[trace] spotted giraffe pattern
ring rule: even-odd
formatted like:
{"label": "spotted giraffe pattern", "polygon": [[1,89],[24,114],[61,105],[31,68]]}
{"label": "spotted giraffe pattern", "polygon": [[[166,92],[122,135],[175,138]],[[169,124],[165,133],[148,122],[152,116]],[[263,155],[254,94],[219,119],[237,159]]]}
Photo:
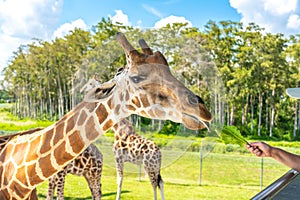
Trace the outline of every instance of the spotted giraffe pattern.
{"label": "spotted giraffe pattern", "polygon": [[[123,180],[124,163],[127,162],[140,165],[143,164],[145,171],[149,177],[151,183],[153,188],[154,199],[157,199],[157,187],[159,187],[161,194],[161,199],[164,199],[163,185],[163,181],[160,174],[161,161],[162,157],[161,153],[159,149],[155,143],[148,139],[143,138],[135,132],[134,128],[128,120],[124,119],[112,127],[114,134],[115,140],[113,146],[113,151],[115,156],[117,176],[117,182],[118,186],[116,199],[119,200],[121,197],[122,184]],[[95,87],[101,85],[97,75],[95,74],[93,78],[92,78],[82,87],[81,92],[85,92],[90,90]]]}
{"label": "spotted giraffe pattern", "polygon": [[[121,120],[133,114],[154,119],[169,120],[180,123],[191,129],[197,129],[208,128],[212,117],[201,98],[189,90],[171,74],[170,69],[166,60],[160,52],[156,52],[149,54],[142,49],[144,53],[139,52],[133,48],[126,38],[124,34],[118,32],[117,39],[123,48],[126,55],[127,61],[125,68],[114,82],[108,85],[96,87],[87,94],[82,102],[58,121],[54,124],[42,130],[29,134],[21,135],[14,137],[6,143],[0,154],[0,199],[28,199],[37,186],[64,168],[70,162],[83,152],[86,148],[100,136]],[[140,40],[140,43],[145,40]]]}
{"label": "spotted giraffe pattern", "polygon": [[142,137],[136,133],[131,123],[124,119],[119,123],[113,126],[112,130],[114,130],[115,142],[114,140],[113,150],[115,157],[116,162],[117,178],[117,182],[118,186],[117,195],[116,199],[119,200],[121,197],[122,184],[123,180],[124,162],[128,162],[139,165],[143,164],[145,171],[149,177],[153,189],[154,199],[157,200],[157,186],[160,190],[162,200],[164,199],[163,181],[160,172],[161,162],[162,156],[160,150],[154,142],[148,139]]}
{"label": "spotted giraffe pattern", "polygon": [[95,145],[92,144],[86,148],[83,153],[82,153],[69,163],[64,169],[53,176],[49,179],[47,200],[52,200],[54,196],[54,191],[56,186],[57,196],[57,200],[64,200],[64,189],[65,177],[68,173],[79,176],[84,176],[84,177],[88,183],[89,188],[91,192],[93,200],[100,200],[102,195],[101,188],[101,180],[103,161],[103,157],[100,151]]}
{"label": "spotted giraffe pattern", "polygon": [[[37,131],[42,130],[41,128],[34,128],[36,129],[32,129],[24,132],[14,133],[16,134],[5,135],[0,137],[0,152],[11,139],[19,135],[23,135],[30,134]],[[37,200],[38,198],[36,188],[34,188],[32,192],[29,195],[28,200]]]}

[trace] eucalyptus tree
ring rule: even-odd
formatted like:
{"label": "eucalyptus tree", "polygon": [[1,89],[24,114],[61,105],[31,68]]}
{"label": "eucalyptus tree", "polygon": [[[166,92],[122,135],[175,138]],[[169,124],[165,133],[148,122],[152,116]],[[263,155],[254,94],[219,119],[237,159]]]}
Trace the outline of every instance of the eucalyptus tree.
{"label": "eucalyptus tree", "polygon": [[[286,58],[288,62],[289,66],[288,68],[289,76],[286,80],[286,82],[288,85],[288,87],[300,87],[300,35],[294,35],[296,36],[291,36],[289,40],[289,44],[286,51]],[[293,138],[297,137],[297,132],[299,132],[300,128],[300,106],[298,101],[294,99],[288,99],[290,100],[288,101],[295,105],[293,110],[288,110],[287,113],[289,113],[293,112],[294,113],[293,134]]]}
{"label": "eucalyptus tree", "polygon": [[[259,46],[262,41],[262,33],[264,29],[253,23],[250,23],[242,30],[239,33],[238,49],[235,57],[236,61],[236,68],[233,74],[233,80],[229,82],[233,85],[236,85],[239,91],[238,93],[241,100],[241,126],[247,126],[249,121],[248,118],[250,111],[250,128],[252,132],[254,129],[254,122],[257,121],[257,129],[258,135],[260,135],[260,131],[262,111],[263,106],[262,97],[262,91],[264,91],[264,87],[262,75],[260,66],[260,52]],[[256,116],[256,108],[258,108],[259,116]]]}
{"label": "eucalyptus tree", "polygon": [[218,76],[222,77],[219,81],[223,82],[224,87],[226,94],[224,99],[219,98],[218,101],[224,102],[224,108],[227,107],[226,111],[227,115],[227,124],[234,124],[235,115],[236,111],[237,93],[239,91],[236,85],[232,85],[230,81],[233,79],[233,75],[235,70],[236,62],[235,56],[237,55],[238,42],[240,39],[239,33],[242,28],[242,23],[237,22],[225,21],[217,22],[209,21],[205,26],[205,30],[203,35],[206,40],[205,47],[210,54],[218,69]]}
{"label": "eucalyptus tree", "polygon": [[286,48],[286,44],[287,40],[283,36],[283,34],[272,34],[268,33],[262,37],[264,38],[260,44],[260,51],[262,52],[261,57],[261,62],[262,72],[264,76],[264,81],[266,85],[265,92],[266,92],[265,96],[266,118],[266,124],[269,128],[269,137],[273,136],[273,130],[276,119],[278,112],[276,112],[280,107],[280,103],[281,97],[285,90],[286,86],[286,82],[288,74],[286,70],[288,69],[286,60],[284,56],[284,52]]}
{"label": "eucalyptus tree", "polygon": [[93,26],[92,31],[92,48],[89,50],[83,67],[87,77],[84,78],[88,79],[96,73],[98,74],[101,82],[107,81],[113,77],[116,70],[119,68],[124,66],[126,62],[123,53],[115,39],[116,32],[127,32],[133,28],[120,24],[116,24],[112,23],[111,19],[107,19],[103,18],[97,25]]}
{"label": "eucalyptus tree", "polygon": [[28,73],[30,70],[27,63],[26,59],[27,55],[27,46],[21,45],[14,53],[14,55],[10,63],[4,70],[4,76],[5,76],[4,80],[8,86],[11,91],[13,91],[16,98],[15,109],[15,114],[17,114],[19,118],[24,118],[27,113],[27,109],[29,108],[24,106],[24,101],[26,104],[26,95],[28,83]]}

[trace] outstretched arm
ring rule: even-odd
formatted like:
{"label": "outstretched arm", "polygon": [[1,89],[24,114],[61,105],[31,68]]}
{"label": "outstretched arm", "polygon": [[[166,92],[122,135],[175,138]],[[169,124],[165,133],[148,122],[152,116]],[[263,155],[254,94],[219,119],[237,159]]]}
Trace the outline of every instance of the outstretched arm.
{"label": "outstretched arm", "polygon": [[300,156],[286,151],[282,149],[271,146],[263,142],[253,142],[246,146],[248,150],[254,154],[259,157],[270,157],[278,161],[291,168],[300,172]]}

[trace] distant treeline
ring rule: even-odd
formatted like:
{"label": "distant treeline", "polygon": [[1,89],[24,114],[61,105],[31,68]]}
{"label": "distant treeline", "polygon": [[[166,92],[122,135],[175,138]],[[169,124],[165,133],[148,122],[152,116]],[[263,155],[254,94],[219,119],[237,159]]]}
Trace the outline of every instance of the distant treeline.
{"label": "distant treeline", "polygon": [[15,103],[12,112],[21,118],[28,117],[43,119],[57,120],[83,99],[80,89],[96,72],[103,82],[111,79],[119,67],[124,66],[126,62],[122,49],[115,39],[116,32],[123,32],[136,48],[138,39],[144,38],[154,50],[160,50],[167,59],[174,75],[183,81],[185,85],[202,97],[214,115],[214,122],[220,124],[235,125],[247,136],[255,136],[268,138],[293,139],[300,138],[300,103],[284,94],[286,88],[299,86],[300,76],[300,35],[286,37],[282,34],[266,33],[264,29],[252,23],[247,25],[238,22],[226,21],[217,22],[209,21],[202,31],[194,27],[189,27],[185,24],[172,24],[162,28],[145,30],[139,28],[114,24],[108,19],[103,19],[89,31],[75,29],[64,37],[50,41],[35,40],[30,44],[18,47],[10,63],[3,71],[4,77],[3,86],[14,99]]}

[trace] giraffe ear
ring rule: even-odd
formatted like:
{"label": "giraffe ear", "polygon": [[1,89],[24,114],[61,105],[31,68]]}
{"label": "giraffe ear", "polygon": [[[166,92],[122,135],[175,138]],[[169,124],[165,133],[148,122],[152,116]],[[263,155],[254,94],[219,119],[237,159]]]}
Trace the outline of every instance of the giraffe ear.
{"label": "giraffe ear", "polygon": [[116,82],[111,82],[107,83],[97,86],[89,91],[85,96],[84,99],[84,101],[90,102],[97,101],[101,99],[104,99],[108,97],[112,94],[113,89],[115,88]]}

